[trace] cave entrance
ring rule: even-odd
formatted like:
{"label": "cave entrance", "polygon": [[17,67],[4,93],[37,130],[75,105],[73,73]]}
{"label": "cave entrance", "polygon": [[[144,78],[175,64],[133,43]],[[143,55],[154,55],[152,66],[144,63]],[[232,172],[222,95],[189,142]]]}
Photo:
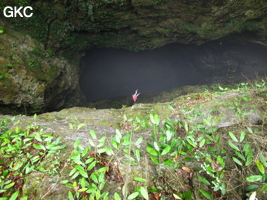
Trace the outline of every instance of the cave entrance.
{"label": "cave entrance", "polygon": [[[80,82],[80,88],[88,102],[103,101],[103,100],[116,101],[119,99],[127,99],[125,105],[131,105],[132,101],[131,96],[137,88],[141,94],[149,96],[159,92],[187,85],[201,85],[205,84],[209,85],[214,83],[227,84],[238,82],[246,82],[253,79],[265,76],[267,57],[267,47],[249,40],[252,36],[248,34],[248,36],[233,35],[198,46],[194,45],[177,44],[170,44],[156,49],[137,52],[133,52],[128,50],[105,48],[101,49],[92,49],[87,51],[85,56],[81,59]],[[141,100],[139,102],[146,102]]]}

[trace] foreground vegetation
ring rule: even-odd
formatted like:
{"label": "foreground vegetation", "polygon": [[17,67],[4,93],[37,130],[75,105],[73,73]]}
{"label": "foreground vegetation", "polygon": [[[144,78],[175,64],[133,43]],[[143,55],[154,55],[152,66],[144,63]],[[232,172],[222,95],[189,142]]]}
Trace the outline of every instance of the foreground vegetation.
{"label": "foreground vegetation", "polygon": [[[165,108],[171,111],[170,117],[162,117],[160,113],[149,110],[145,117],[136,116],[130,117],[125,114],[114,136],[100,136],[85,123],[77,121],[68,124],[70,130],[74,130],[74,134],[83,129],[90,135],[87,146],[82,145],[83,138],[77,139],[71,148],[55,133],[44,133],[47,128],[37,125],[38,115],[33,116],[26,130],[20,127],[20,116],[1,118],[0,123],[0,171],[1,175],[0,190],[0,200],[9,199],[35,199],[36,191],[26,190],[25,183],[32,173],[41,172],[44,177],[51,177],[69,190],[67,194],[69,200],[80,199],[163,199],[247,199],[251,200],[260,199],[266,196],[267,186],[266,173],[267,165],[266,158],[267,143],[266,138],[267,96],[266,79],[251,84],[247,83],[238,84],[232,87],[216,86],[219,91],[211,93],[208,88],[202,93],[193,94],[177,97]],[[215,101],[217,106],[207,109],[204,103],[227,93],[231,94],[236,93],[241,94],[227,102]],[[226,126],[219,125],[224,116],[220,116],[219,107],[225,107],[235,115],[235,120]],[[250,124],[249,114],[258,109],[262,110],[263,115],[256,123]],[[49,199],[55,190],[55,186],[50,186],[39,199]],[[121,186],[112,191],[109,186],[113,184]],[[140,133],[148,131],[148,139]],[[154,170],[153,175],[148,169],[151,165]],[[142,168],[143,173],[136,171],[138,167]],[[66,151],[68,147],[72,151]]]}

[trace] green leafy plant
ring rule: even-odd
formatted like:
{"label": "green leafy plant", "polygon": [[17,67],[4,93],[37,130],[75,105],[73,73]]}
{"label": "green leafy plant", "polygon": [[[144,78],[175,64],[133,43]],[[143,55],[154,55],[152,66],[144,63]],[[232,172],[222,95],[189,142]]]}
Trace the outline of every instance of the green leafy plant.
{"label": "green leafy plant", "polygon": [[12,76],[12,75],[8,73],[3,73],[5,74],[0,74],[0,80],[8,78],[8,77]]}
{"label": "green leafy plant", "polygon": [[[44,169],[42,160],[50,158],[52,161],[55,154],[65,147],[65,145],[60,144],[60,138],[54,139],[54,136],[51,134],[43,134],[41,128],[38,126],[29,126],[27,130],[23,130],[17,127],[9,130],[5,124],[9,123],[14,122],[15,118],[10,119],[12,120],[4,119],[0,120],[1,128],[0,141],[1,145],[0,152],[0,193],[1,199],[10,199],[15,199],[19,196],[22,199],[27,199],[27,197],[21,197],[21,192],[23,185],[23,179],[30,173],[34,171],[41,171],[49,173],[49,169]],[[11,180],[10,177],[14,177]]]}
{"label": "green leafy plant", "polygon": [[0,27],[0,34],[3,34],[4,33],[4,29],[1,25]]}

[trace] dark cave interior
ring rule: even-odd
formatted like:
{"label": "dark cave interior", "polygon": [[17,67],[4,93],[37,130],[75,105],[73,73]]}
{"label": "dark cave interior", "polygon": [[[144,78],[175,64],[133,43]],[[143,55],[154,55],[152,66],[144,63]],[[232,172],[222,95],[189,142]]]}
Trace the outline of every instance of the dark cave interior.
{"label": "dark cave interior", "polygon": [[127,50],[107,48],[99,49],[93,49],[86,51],[86,55],[82,58],[80,66],[80,87],[88,102],[106,99],[114,99],[126,96],[131,96],[137,88],[143,94],[147,94],[180,87],[186,85],[198,85],[218,83],[225,84],[250,80],[265,76],[267,59],[267,47],[255,41],[253,33],[229,35],[228,36],[214,41],[208,42],[199,46],[174,43],[152,50],[134,52]]}

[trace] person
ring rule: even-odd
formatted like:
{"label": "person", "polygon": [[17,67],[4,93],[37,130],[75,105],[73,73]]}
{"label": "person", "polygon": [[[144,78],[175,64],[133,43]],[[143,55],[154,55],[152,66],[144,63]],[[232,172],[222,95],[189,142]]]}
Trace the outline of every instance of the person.
{"label": "person", "polygon": [[137,99],[140,94],[139,92],[138,94],[138,89],[134,92],[136,93],[132,95],[133,100],[135,103]]}

